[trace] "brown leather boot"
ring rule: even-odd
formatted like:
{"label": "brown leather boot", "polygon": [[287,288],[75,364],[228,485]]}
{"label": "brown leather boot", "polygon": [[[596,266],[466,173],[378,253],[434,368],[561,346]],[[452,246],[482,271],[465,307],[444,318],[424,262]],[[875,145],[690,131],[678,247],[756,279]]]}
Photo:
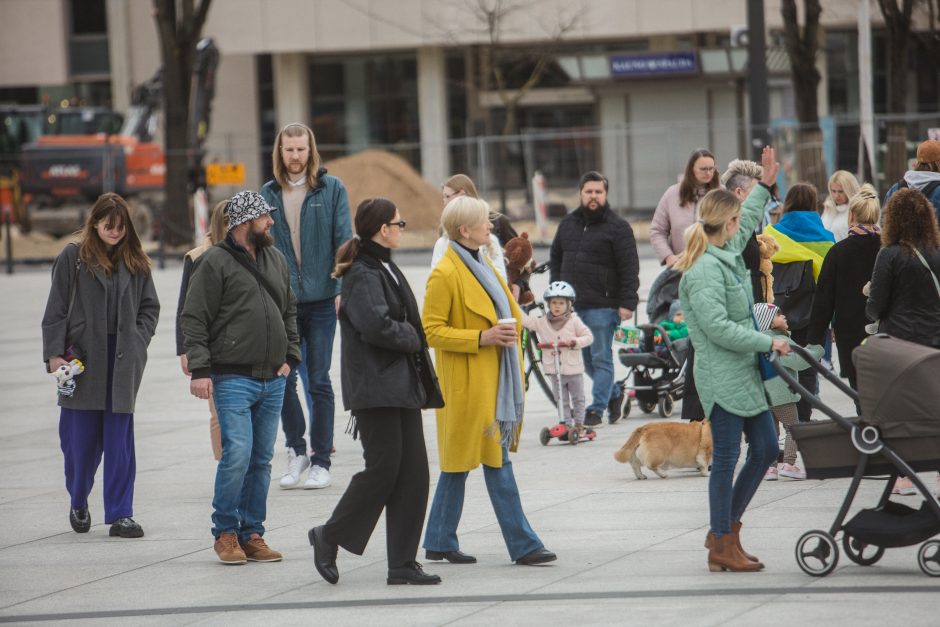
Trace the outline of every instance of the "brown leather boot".
{"label": "brown leather boot", "polygon": [[[742,524],[740,521],[732,522],[732,530],[731,534],[734,538],[735,543],[740,551],[748,560],[756,563],[760,563],[758,558],[746,552],[741,545],[739,534]],[[710,532],[706,537],[705,548],[711,549],[712,535]]]}
{"label": "brown leather boot", "polygon": [[[739,521],[734,521],[732,524],[732,534],[739,550],[750,561],[760,564],[761,562],[757,557],[746,552],[743,548],[740,541],[740,530],[743,524]],[[761,564],[762,568],[763,564]]]}
{"label": "brown leather boot", "polygon": [[764,569],[763,565],[749,560],[739,550],[732,534],[716,537],[710,532],[706,541],[710,546],[708,557],[708,567],[711,572],[727,571],[736,572],[754,572]]}

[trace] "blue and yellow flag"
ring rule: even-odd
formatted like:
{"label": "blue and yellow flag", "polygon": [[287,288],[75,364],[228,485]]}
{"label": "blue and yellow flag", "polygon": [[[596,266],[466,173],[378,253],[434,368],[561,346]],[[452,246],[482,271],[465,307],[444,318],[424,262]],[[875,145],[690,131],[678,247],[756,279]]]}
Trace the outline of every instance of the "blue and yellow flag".
{"label": "blue and yellow flag", "polygon": [[814,279],[818,280],[822,262],[829,250],[835,242],[832,232],[825,229],[819,215],[813,211],[794,211],[783,215],[779,223],[765,227],[763,232],[772,236],[781,248],[771,259],[772,262],[781,264],[794,262],[813,261]]}

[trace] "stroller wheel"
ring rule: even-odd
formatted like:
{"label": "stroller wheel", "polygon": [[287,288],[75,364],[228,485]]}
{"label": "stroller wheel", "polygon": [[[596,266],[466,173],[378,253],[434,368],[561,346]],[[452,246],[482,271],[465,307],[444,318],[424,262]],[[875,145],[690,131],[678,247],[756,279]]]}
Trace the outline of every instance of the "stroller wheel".
{"label": "stroller wheel", "polygon": [[674,408],[675,402],[672,396],[668,393],[660,397],[658,404],[658,410],[661,417],[668,418],[672,415]]}
{"label": "stroller wheel", "polygon": [[539,437],[540,442],[544,447],[548,444],[552,436],[549,427],[544,427],[540,432]]}
{"label": "stroller wheel", "polygon": [[929,576],[940,577],[940,540],[930,540],[921,545],[918,551],[918,564],[922,571]]}
{"label": "stroller wheel", "polygon": [[833,537],[825,531],[819,530],[811,530],[802,535],[796,545],[795,555],[799,566],[806,574],[817,577],[826,576],[834,570],[838,562],[839,554],[838,547]]}
{"label": "stroller wheel", "polygon": [[879,561],[885,552],[884,547],[863,543],[862,541],[847,534],[844,534],[842,540],[843,549],[850,560],[859,565],[866,566],[872,565]]}
{"label": "stroller wheel", "polygon": [[638,399],[638,405],[640,409],[643,413],[652,413],[656,409],[657,405],[657,401],[646,401]]}

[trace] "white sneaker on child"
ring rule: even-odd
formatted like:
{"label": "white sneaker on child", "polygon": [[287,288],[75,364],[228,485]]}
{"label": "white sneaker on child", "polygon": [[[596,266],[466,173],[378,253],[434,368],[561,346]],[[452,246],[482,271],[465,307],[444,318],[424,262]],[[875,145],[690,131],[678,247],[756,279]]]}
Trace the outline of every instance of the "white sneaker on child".
{"label": "white sneaker on child", "polygon": [[770,466],[766,472],[764,477],[764,481],[774,481],[778,480],[778,470],[777,466]]}
{"label": "white sneaker on child", "polygon": [[783,463],[779,470],[779,476],[797,480],[806,480],[806,473],[798,465]]}

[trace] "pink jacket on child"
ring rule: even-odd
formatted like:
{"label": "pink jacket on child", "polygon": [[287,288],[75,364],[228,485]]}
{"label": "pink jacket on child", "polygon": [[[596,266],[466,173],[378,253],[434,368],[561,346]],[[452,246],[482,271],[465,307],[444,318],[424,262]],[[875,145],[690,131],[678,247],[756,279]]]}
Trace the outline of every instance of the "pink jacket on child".
{"label": "pink jacket on child", "polygon": [[[561,368],[561,374],[566,375],[582,374],[584,370],[581,349],[593,343],[593,336],[590,330],[573,311],[570,318],[562,328],[557,330],[552,328],[546,316],[537,317],[523,314],[523,326],[535,332],[542,343],[558,342],[564,345],[574,339],[577,345],[574,349],[566,347],[561,347],[559,357]],[[542,366],[545,374],[556,375],[554,349],[548,348],[542,348]]]}

